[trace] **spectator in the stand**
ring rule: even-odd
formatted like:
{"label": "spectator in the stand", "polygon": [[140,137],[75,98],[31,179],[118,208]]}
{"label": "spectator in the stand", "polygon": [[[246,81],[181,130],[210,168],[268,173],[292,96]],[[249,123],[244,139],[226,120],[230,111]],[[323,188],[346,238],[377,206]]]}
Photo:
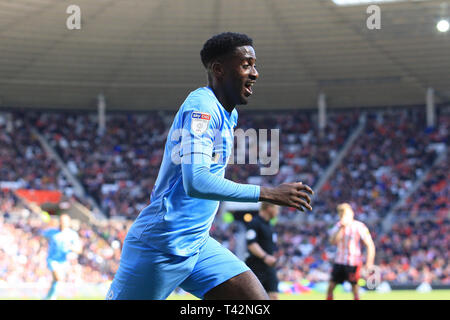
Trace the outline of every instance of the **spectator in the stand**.
{"label": "spectator in the stand", "polygon": [[[450,284],[449,245],[450,223],[448,217],[450,198],[449,163],[446,159],[431,169],[422,185],[396,212],[392,231],[386,234],[381,227],[382,217],[389,209],[432,164],[439,150],[447,146],[450,118],[444,111],[440,112],[436,129],[427,128],[423,125],[424,113],[413,109],[395,111],[382,111],[369,115],[366,127],[315,201],[314,209],[301,224],[284,224],[283,217],[299,214],[288,209],[281,210],[279,222],[275,228],[279,238],[280,261],[278,271],[279,280],[292,280],[327,281],[335,251],[327,242],[324,232],[332,223],[335,205],[345,199],[352,199],[356,218],[366,223],[372,232],[378,251],[376,264],[380,266],[382,279],[400,283],[429,281],[433,283]],[[166,132],[165,117],[171,113],[162,113],[153,120],[145,114],[108,114],[107,131],[103,136],[97,136],[96,116],[76,113],[41,112],[9,113],[13,115],[11,125],[6,119],[7,113],[0,113],[0,181],[16,182],[26,188],[67,190],[71,187],[61,176],[55,162],[49,159],[31,132],[33,126],[41,132],[85,186],[87,191],[98,198],[100,206],[112,216],[134,217],[141,207],[148,202],[148,190],[152,189],[161,158],[162,145]],[[253,179],[262,179],[262,185],[279,183],[305,172],[304,181],[314,184],[335,157],[357,124],[358,114],[352,110],[330,113],[324,134],[320,135],[313,113],[290,111],[253,118],[241,111],[239,123],[241,129],[256,128],[280,128],[280,171],[276,176],[259,177],[259,165],[230,165],[226,174],[231,179],[243,183]],[[3,222],[0,233],[0,281],[51,282],[51,276],[45,268],[46,243],[37,236],[43,228],[42,222],[24,209],[10,191],[0,191],[0,212]],[[117,269],[124,234],[123,223],[110,221],[101,226],[80,225],[79,233],[84,245],[79,261],[82,271],[70,273],[73,279],[79,275],[85,281],[98,282],[110,279]],[[218,239],[231,249],[235,248],[234,225],[224,228],[217,226]],[[144,181],[140,178],[144,175],[150,177]]]}
{"label": "spectator in the stand", "polygon": [[450,149],[448,149],[446,153],[446,157],[439,163],[432,167],[425,180],[421,186],[405,201],[406,202],[395,211],[395,219],[413,218],[434,217],[441,219],[445,218],[448,214],[450,206],[450,175],[448,174],[450,171],[449,159],[450,155]]}
{"label": "spectator in the stand", "polygon": [[[365,130],[350,149],[348,153],[334,174],[325,185],[315,203],[314,216],[332,214],[334,204],[351,199],[356,212],[383,216],[388,213],[394,203],[401,198],[417,179],[421,177],[424,171],[430,168],[437,156],[436,148],[432,147],[431,143],[445,139],[446,131],[439,129],[431,132],[425,128],[423,111],[412,110],[402,111],[386,112],[375,114],[369,114]],[[442,116],[439,121],[439,128],[449,126],[448,118]]]}
{"label": "spectator in the stand", "polygon": [[164,119],[157,114],[115,114],[107,116],[107,131],[101,136],[97,136],[97,124],[95,116],[76,115],[54,114],[42,114],[36,121],[36,125],[66,162],[71,170],[81,181],[88,193],[94,197],[104,212],[110,216],[123,216],[129,218],[135,218],[139,211],[149,203],[149,192],[153,187],[159,165],[162,158],[164,142],[167,128]]}
{"label": "spectator in the stand", "polygon": [[[367,224],[373,232],[375,244],[378,249],[376,264],[380,266],[382,280],[397,283],[420,283],[426,280],[433,284],[450,284],[450,237],[450,222],[448,217],[426,217],[406,219],[394,225],[392,231],[386,234],[379,227],[379,222]],[[11,192],[0,192],[0,282],[16,283],[25,282],[41,283],[43,287],[52,280],[46,266],[47,247],[44,239],[39,236],[45,226],[41,219],[19,204]],[[305,279],[311,282],[327,281],[331,270],[330,262],[335,254],[334,248],[328,243],[327,236],[324,231],[330,227],[331,223],[323,221],[316,221],[299,224],[286,224],[279,221],[275,227],[278,237],[279,261],[277,271],[280,281],[298,281]],[[93,226],[82,223],[78,231],[83,244],[83,250],[78,259],[80,270],[70,265],[69,282],[81,280],[85,282],[98,283],[111,280],[118,267],[122,242],[130,222],[116,221],[112,220],[98,226]],[[235,244],[236,223],[224,227],[218,225],[212,229],[213,236],[232,250]]]}
{"label": "spectator in the stand", "polygon": [[8,121],[4,120],[5,115],[0,114],[0,181],[13,182],[20,188],[43,189],[53,190],[58,189],[64,189],[68,187],[68,183],[64,179],[59,173],[59,169],[55,161],[50,159],[40,145],[40,144],[31,132],[30,125],[24,119],[17,117],[16,119],[12,118],[10,125],[8,125]]}

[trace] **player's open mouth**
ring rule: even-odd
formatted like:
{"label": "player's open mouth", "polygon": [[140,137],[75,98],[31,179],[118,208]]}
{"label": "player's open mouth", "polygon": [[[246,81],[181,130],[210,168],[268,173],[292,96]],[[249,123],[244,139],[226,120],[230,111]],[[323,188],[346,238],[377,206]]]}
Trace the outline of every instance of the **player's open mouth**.
{"label": "player's open mouth", "polygon": [[252,92],[252,88],[255,82],[254,81],[252,82],[247,82],[244,86],[246,95],[248,96],[252,95],[253,91]]}

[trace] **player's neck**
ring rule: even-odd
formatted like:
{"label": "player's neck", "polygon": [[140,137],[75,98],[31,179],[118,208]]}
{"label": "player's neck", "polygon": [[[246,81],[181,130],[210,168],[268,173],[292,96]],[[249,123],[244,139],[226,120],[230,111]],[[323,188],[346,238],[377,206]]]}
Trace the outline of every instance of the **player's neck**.
{"label": "player's neck", "polygon": [[210,82],[208,82],[207,86],[211,89],[218,100],[226,111],[230,113],[234,110],[235,106],[234,104],[228,102],[224,91],[222,88]]}
{"label": "player's neck", "polygon": [[267,222],[270,221],[270,217],[264,213],[263,212],[259,212],[261,213],[259,214],[261,218]]}

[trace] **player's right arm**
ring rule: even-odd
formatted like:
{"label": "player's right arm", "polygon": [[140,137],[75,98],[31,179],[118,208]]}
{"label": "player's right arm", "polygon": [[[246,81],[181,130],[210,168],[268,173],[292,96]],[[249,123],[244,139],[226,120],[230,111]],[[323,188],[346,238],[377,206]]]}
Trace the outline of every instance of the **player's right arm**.
{"label": "player's right arm", "polygon": [[342,236],[343,231],[345,227],[340,221],[330,230],[329,235],[329,240],[331,244],[335,245],[338,243]]}

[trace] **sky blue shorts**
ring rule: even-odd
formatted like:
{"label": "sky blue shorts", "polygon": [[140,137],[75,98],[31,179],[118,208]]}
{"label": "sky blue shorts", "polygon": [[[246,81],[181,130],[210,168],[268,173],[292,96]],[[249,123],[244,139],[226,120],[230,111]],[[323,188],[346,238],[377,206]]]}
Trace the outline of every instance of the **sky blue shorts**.
{"label": "sky blue shorts", "polygon": [[54,271],[59,273],[61,274],[67,271],[69,265],[68,261],[61,261],[49,259],[47,259],[47,265],[50,271]]}
{"label": "sky blue shorts", "polygon": [[155,250],[142,242],[129,233],[124,243],[119,267],[105,299],[112,300],[160,300],[165,299],[178,287],[202,299],[205,293],[229,279],[250,269],[230,251],[215,240],[211,236],[195,255],[188,257],[175,256]]}

